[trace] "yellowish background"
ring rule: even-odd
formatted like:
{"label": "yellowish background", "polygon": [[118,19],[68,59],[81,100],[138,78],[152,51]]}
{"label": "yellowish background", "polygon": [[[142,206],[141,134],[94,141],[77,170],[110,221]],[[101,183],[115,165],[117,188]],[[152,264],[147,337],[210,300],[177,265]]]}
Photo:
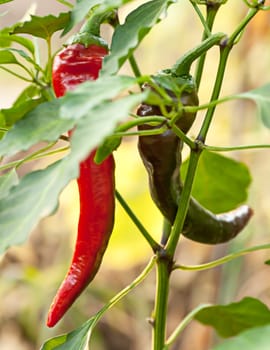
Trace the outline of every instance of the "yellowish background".
{"label": "yellowish background", "polygon": [[[62,192],[59,210],[54,216],[44,219],[24,245],[10,249],[0,262],[0,350],[35,350],[47,338],[77,327],[93,314],[114,294],[131,282],[151,256],[151,251],[121,207],[117,204],[115,228],[99,274],[55,329],[48,330],[45,325],[46,313],[53,296],[69,265],[76,235],[78,212],[77,190],[75,180]],[[246,295],[257,297],[270,306],[269,269],[262,264],[269,256],[268,252],[259,252],[228,265],[224,270],[220,268],[200,273],[176,272],[173,277],[170,296],[168,328],[171,332],[186,313],[201,302],[224,302],[236,300]],[[247,229],[233,243],[216,247],[208,247],[182,239],[177,258],[182,263],[195,264],[217,258],[229,251],[256,244],[269,243],[270,232],[269,199],[270,201],[268,150],[235,152],[231,156],[244,162],[250,167],[253,178],[249,202],[255,211],[255,215]],[[140,350],[149,348],[151,329],[145,319],[152,314],[155,277],[153,273],[146,282],[106,315],[94,333],[92,350]],[[135,54],[143,73],[150,74],[172,65],[177,58],[200,41],[202,27],[187,0],[171,5],[166,18],[150,33]],[[265,11],[256,17],[231,55],[222,92],[222,96],[249,90],[269,82],[270,41],[269,14]],[[149,231],[157,238],[161,235],[162,218],[150,199],[146,174],[138,155],[135,138],[128,138],[115,153],[116,163],[116,181],[117,187]],[[209,135],[208,144],[221,146],[254,143],[269,143],[269,131],[261,123],[251,102],[237,100],[218,107]],[[187,328],[175,349],[188,350],[208,350],[215,339],[209,329],[194,322]],[[243,1],[229,1],[219,12],[214,30],[231,33],[246,11]],[[23,87],[22,83],[0,71],[0,108],[8,107]],[[201,104],[208,101],[215,75],[218,57],[218,51],[213,49],[208,57],[200,93]],[[9,11],[6,15],[0,18],[1,27],[13,24],[21,18],[33,2],[16,0],[1,7],[2,12]],[[36,2],[36,14],[57,13],[65,8],[53,0]],[[120,14],[122,21],[129,11],[143,1],[135,1],[130,5],[124,7]],[[201,113],[189,135],[195,136],[203,117]],[[40,166],[32,163],[21,170],[21,176],[25,172]],[[109,41],[111,32],[106,26],[103,34]],[[55,35],[54,48],[58,48],[62,41]],[[121,72],[130,74],[130,68],[125,65]],[[45,56],[45,46],[38,40],[41,49]]]}

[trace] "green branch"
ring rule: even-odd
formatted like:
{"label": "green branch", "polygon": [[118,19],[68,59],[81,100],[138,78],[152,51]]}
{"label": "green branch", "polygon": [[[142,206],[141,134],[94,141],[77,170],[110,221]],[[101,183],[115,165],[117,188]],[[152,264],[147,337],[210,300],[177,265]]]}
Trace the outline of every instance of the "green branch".
{"label": "green branch", "polygon": [[177,270],[177,269],[189,271],[198,271],[210,269],[224,264],[235,259],[247,254],[255,251],[262,250],[270,249],[270,244],[266,244],[264,245],[260,245],[234,252],[216,260],[212,261],[208,263],[197,265],[186,265],[176,264],[173,268],[173,270]]}
{"label": "green branch", "polygon": [[151,247],[154,253],[158,251],[160,248],[159,244],[155,241],[145,228],[124,199],[117,190],[115,193],[115,195],[118,201],[128,215],[132,221],[142,234],[147,241]]}

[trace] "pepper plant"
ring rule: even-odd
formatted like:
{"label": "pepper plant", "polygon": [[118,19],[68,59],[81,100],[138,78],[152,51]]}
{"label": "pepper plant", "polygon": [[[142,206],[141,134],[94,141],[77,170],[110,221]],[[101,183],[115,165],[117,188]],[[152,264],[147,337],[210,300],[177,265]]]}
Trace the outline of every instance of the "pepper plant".
{"label": "pepper plant", "polygon": [[[62,0],[57,0],[66,6],[66,11],[57,15],[36,16],[0,30],[0,68],[27,83],[11,107],[0,109],[0,155],[2,159],[0,183],[0,246],[2,254],[11,246],[23,244],[41,219],[55,212],[61,192],[72,180],[77,178],[80,192],[80,214],[77,240],[70,268],[55,298],[49,313],[47,324],[51,328],[60,320],[96,275],[113,229],[115,199],[119,202],[152,250],[152,254],[146,267],[137,278],[105,304],[97,313],[68,333],[45,341],[40,349],[82,349],[92,344],[90,335],[104,314],[146,279],[151,271],[156,270],[156,289],[153,314],[149,316],[152,336],[148,346],[153,350],[171,350],[185,328],[193,319],[211,326],[224,338],[232,338],[215,346],[212,350],[236,349],[242,344],[248,349],[267,349],[270,326],[270,310],[260,300],[250,297],[225,305],[199,305],[183,318],[171,334],[167,334],[168,306],[171,276],[179,270],[198,271],[214,268],[251,252],[270,248],[270,244],[249,247],[201,265],[185,265],[178,261],[175,249],[181,249],[181,235],[195,242],[214,245],[227,242],[239,234],[248,224],[255,211],[245,204],[249,173],[245,165],[219,153],[239,150],[268,149],[270,144],[243,145],[224,147],[207,145],[209,129],[216,127],[213,122],[217,106],[236,99],[249,99],[255,101],[265,127],[269,127],[270,83],[250,91],[227,96],[221,94],[231,51],[237,50],[237,44],[245,39],[245,32],[253,18],[270,10],[265,0],[243,0],[238,3],[244,16],[232,33],[214,32],[216,18],[231,1],[225,0],[186,0],[194,10],[194,16],[200,20],[202,30],[201,41],[179,56],[172,66],[156,72],[141,72],[140,61],[133,55],[147,34],[165,18],[169,7],[173,7],[177,1],[167,0],[152,0],[139,3],[129,0],[78,0],[75,4]],[[149,190],[154,203],[163,216],[164,224],[160,229],[160,240],[147,229],[125,199],[125,193],[120,193],[115,189],[113,152],[117,152],[123,140],[130,137],[137,137],[139,153],[149,178]],[[227,206],[225,212],[221,213],[220,204],[206,197],[212,185],[203,178],[198,178],[201,157],[210,170],[215,161],[222,170],[232,166],[235,173],[244,171],[247,181],[239,186],[240,198],[226,199]],[[216,75],[209,100],[201,102],[201,88],[209,52],[215,48],[219,53]],[[56,154],[61,157],[43,169],[31,171],[19,179],[17,172],[20,166]],[[33,43],[36,38],[46,41],[48,54],[45,65],[40,63],[38,49]],[[7,158],[41,143],[47,144],[19,160],[9,162]],[[107,44],[99,33],[104,22],[112,28],[111,43]],[[65,40],[64,48],[52,49],[52,36],[59,31]],[[118,13],[128,2],[134,2],[134,8],[120,24]],[[199,113],[203,116],[196,137],[192,136],[193,127]],[[120,71],[124,65],[131,67],[132,75],[123,75]],[[196,196],[195,185],[200,187],[205,197]],[[183,164],[183,148],[188,150],[189,155]],[[60,140],[67,144],[63,147],[58,145]],[[13,0],[3,0],[0,4],[9,3]]]}

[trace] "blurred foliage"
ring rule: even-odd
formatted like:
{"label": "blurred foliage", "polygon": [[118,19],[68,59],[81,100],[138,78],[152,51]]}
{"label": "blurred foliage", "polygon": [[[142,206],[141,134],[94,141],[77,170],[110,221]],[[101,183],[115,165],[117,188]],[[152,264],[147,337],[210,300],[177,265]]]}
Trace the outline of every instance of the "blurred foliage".
{"label": "blurred foliage", "polygon": [[[76,233],[78,213],[77,189],[75,181],[62,193],[60,208],[55,215],[42,221],[27,244],[10,249],[2,259],[0,265],[1,280],[0,287],[0,350],[36,350],[45,339],[73,328],[91,316],[112,296],[131,281],[151,255],[150,249],[121,207],[117,205],[115,228],[99,274],[55,329],[46,329],[45,322],[48,306],[69,265]],[[267,266],[263,266],[263,261],[269,259],[267,252],[258,252],[222,268],[196,273],[180,271],[173,276],[171,294],[169,332],[175,327],[181,317],[200,302],[222,302],[230,298],[242,298],[248,293],[270,305],[270,292]],[[270,155],[269,151],[232,152],[233,157],[245,163],[250,168],[253,180],[249,202],[255,209],[255,215],[249,227],[232,244],[215,247],[202,246],[184,239],[178,253],[181,263],[196,264],[208,261],[246,244],[259,244],[269,240],[270,217],[269,213],[270,197],[268,181],[269,167],[267,160]],[[92,347],[96,350],[136,350],[148,348],[151,327],[144,321],[152,313],[153,275],[147,281],[104,317],[94,334]],[[152,73],[173,64],[178,57],[200,40],[201,34],[200,24],[188,2],[180,1],[168,10],[168,17],[155,28],[145,39],[136,54],[143,73]],[[270,51],[265,49],[270,43],[270,14],[261,12],[252,21],[238,46],[233,50],[224,84],[223,95],[241,92],[256,88],[270,80],[269,60]],[[131,138],[124,142],[115,154],[117,166],[116,171],[117,188],[150,232],[157,238],[161,236],[162,218],[152,202],[148,192],[147,176],[140,162],[136,148],[136,138]],[[232,145],[248,143],[269,143],[269,131],[264,128],[256,117],[254,105],[246,101],[234,101],[218,107],[208,141],[212,145]],[[173,350],[208,350],[214,339],[210,330],[194,321],[186,330]],[[219,14],[215,26],[216,31],[231,31],[242,16],[238,1],[229,1]],[[23,85],[0,71],[1,107],[9,107]],[[200,93],[201,104],[206,101],[210,93],[217,61],[216,51],[209,53]],[[0,18],[1,26],[12,24],[24,15],[30,2],[16,0],[1,7],[9,13]],[[56,13],[64,8],[54,0],[38,3],[37,14]],[[200,114],[191,134],[195,135],[204,114]],[[135,4],[130,3],[120,14],[121,19]],[[57,48],[64,40],[56,36],[54,44]],[[128,74],[130,67],[124,66],[123,71]],[[109,37],[110,33],[106,28],[104,35]],[[36,165],[27,164],[28,169]],[[21,168],[21,176],[25,168]]]}

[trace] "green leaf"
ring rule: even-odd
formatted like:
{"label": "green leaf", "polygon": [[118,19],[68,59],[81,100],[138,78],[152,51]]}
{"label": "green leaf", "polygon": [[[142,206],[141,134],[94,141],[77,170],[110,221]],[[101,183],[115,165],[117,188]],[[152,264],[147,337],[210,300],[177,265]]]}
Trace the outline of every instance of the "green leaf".
{"label": "green leaf", "polygon": [[109,102],[92,110],[89,114],[80,120],[77,125],[71,140],[71,149],[76,155],[81,160],[85,158],[90,150],[101,144],[101,140],[103,141],[106,137],[111,134],[119,122],[127,118],[132,109],[145,99],[147,92],[130,95],[125,97],[120,100]]}
{"label": "green leaf", "polygon": [[5,28],[0,31],[0,47],[10,47],[14,41],[15,42],[18,43],[28,49],[33,55],[35,51],[35,47],[32,41],[24,37],[15,35],[11,35],[10,32],[14,29],[11,27],[7,27],[9,28]]}
{"label": "green leaf", "polygon": [[67,157],[62,160],[54,163],[45,169],[32,172],[23,177],[17,186],[11,188],[8,197],[0,199],[0,251],[3,252],[9,247],[14,245],[23,243],[29,234],[39,221],[40,219],[53,213],[56,209],[58,205],[58,196],[71,179],[77,177],[77,168],[67,160]]}
{"label": "green leaf", "polygon": [[270,107],[270,83],[267,84],[254,90],[253,90],[237,95],[237,97],[241,98],[252,99],[257,105],[260,117],[261,117],[262,121],[267,128],[270,128],[270,117],[269,113]]}
{"label": "green leaf", "polygon": [[70,21],[69,22],[65,28],[62,34],[63,35],[67,34],[73,27],[85,18],[91,9],[97,5],[100,5],[99,8],[100,11],[108,11],[120,6],[133,0],[102,0],[104,1],[98,0],[77,0],[77,1],[71,13]]}
{"label": "green leaf", "polygon": [[60,99],[49,102],[46,102],[39,105],[33,110],[27,114],[24,118],[20,120],[6,133],[4,138],[0,142],[0,152],[1,156],[14,154],[20,151],[23,151],[28,149],[35,144],[41,141],[46,141],[50,142],[58,139],[60,135],[70,129],[74,126],[74,121],[66,119],[66,120],[59,118],[60,103]]}
{"label": "green leaf", "polygon": [[5,118],[5,122],[6,126],[10,127],[11,126],[16,122],[24,117],[25,115],[36,107],[43,102],[44,102],[44,98],[40,97],[40,89],[33,85],[30,85],[21,92],[12,106],[12,107],[5,109],[0,110],[2,116]]}
{"label": "green leaf", "polygon": [[105,140],[105,141],[97,150],[95,156],[95,162],[100,163],[105,159],[107,158],[107,156],[117,149],[121,143],[121,137],[110,137]]}
{"label": "green leaf", "polygon": [[58,139],[60,135],[71,129],[79,119],[90,113],[97,113],[91,110],[105,101],[114,98],[122,91],[135,84],[136,79],[128,77],[114,76],[83,83],[74,90],[68,93],[62,98],[50,102],[46,102],[40,105],[29,113],[21,120],[16,123],[6,134],[4,138],[0,141],[0,156],[11,155],[29,148],[40,141],[54,141]]}
{"label": "green leaf", "polygon": [[62,13],[57,17],[53,15],[48,15],[43,17],[31,15],[31,20],[17,25],[13,30],[12,33],[13,34],[23,33],[33,35],[31,36],[42,38],[46,40],[50,39],[53,34],[58,31],[64,28],[68,22],[70,18],[70,13]]}
{"label": "green leaf", "polygon": [[[106,103],[97,107],[90,113],[80,120],[76,127],[72,137],[71,152],[68,156],[44,169],[32,172],[23,177],[17,186],[10,189],[9,196],[0,200],[0,252],[2,252],[10,246],[20,244],[24,242],[28,235],[42,218],[51,214],[55,211],[58,205],[58,198],[61,192],[68,183],[78,175],[78,165],[89,153],[93,149],[103,142],[106,137],[111,133],[119,122],[127,117],[130,111],[145,98],[145,93],[141,93],[136,95],[130,95],[122,99]],[[30,129],[24,138],[27,143],[27,135],[32,134]],[[67,120],[62,120],[62,122],[67,122]]]}
{"label": "green leaf", "polygon": [[9,192],[12,187],[18,184],[18,177],[15,169],[12,169],[12,170],[5,174],[0,177],[0,199],[5,197]]}
{"label": "green leaf", "polygon": [[86,115],[91,109],[104,101],[111,99],[115,97],[122,91],[130,87],[136,83],[136,79],[126,76],[115,76],[111,77],[104,77],[94,81],[88,81],[81,84],[74,90],[69,92],[63,97],[62,102],[62,106],[60,111],[62,118],[75,119],[79,119]]}
{"label": "green leaf", "polygon": [[1,49],[0,52],[0,64],[18,64],[18,62],[14,54],[8,49]]}
{"label": "green leaf", "polygon": [[14,0],[0,0],[0,5],[6,3],[13,1]]}
{"label": "green leaf", "polygon": [[7,126],[11,126],[16,122],[24,117],[25,115],[36,107],[43,102],[44,102],[44,98],[37,98],[39,99],[34,99],[22,102],[21,104],[12,107],[7,109],[2,109],[1,112],[5,119],[6,123]]}
{"label": "green leaf", "polygon": [[50,339],[44,343],[40,350],[84,350],[88,340],[91,324],[92,326],[93,319],[91,319],[85,323],[79,328],[69,333],[58,336],[54,338]]}
{"label": "green leaf", "polygon": [[132,53],[147,34],[154,25],[159,21],[160,17],[172,2],[171,0],[152,0],[140,6],[128,15],[124,24],[117,27],[112,37],[111,52],[106,58],[105,56],[103,67],[101,71],[101,75],[110,75],[116,73],[126,60]]}
{"label": "green leaf", "polygon": [[241,349],[248,350],[269,350],[269,343],[270,325],[266,326],[255,328],[248,330],[242,333],[238,336],[222,343],[214,347],[212,350],[237,350]]}
{"label": "green leaf", "polygon": [[195,316],[195,319],[203,324],[212,326],[218,333],[221,337],[232,337],[248,329],[265,325],[270,324],[270,311],[267,306],[257,299],[247,297],[238,302],[225,305],[220,305],[207,307],[198,312]]}
{"label": "green leaf", "polygon": [[[216,213],[219,213],[234,209],[236,207],[240,204],[246,201],[248,195],[247,191],[251,181],[251,177],[247,166],[239,162],[232,159],[213,152],[204,151],[201,156],[193,188],[192,195],[204,206],[208,209]],[[184,179],[185,178],[188,164],[188,160],[186,160],[181,167],[181,173]]]}
{"label": "green leaf", "polygon": [[72,11],[70,16],[70,20],[67,24],[63,31],[62,36],[68,33],[74,26],[85,18],[90,10],[90,9],[99,4],[100,4],[100,0],[77,0],[77,1]]}

